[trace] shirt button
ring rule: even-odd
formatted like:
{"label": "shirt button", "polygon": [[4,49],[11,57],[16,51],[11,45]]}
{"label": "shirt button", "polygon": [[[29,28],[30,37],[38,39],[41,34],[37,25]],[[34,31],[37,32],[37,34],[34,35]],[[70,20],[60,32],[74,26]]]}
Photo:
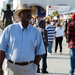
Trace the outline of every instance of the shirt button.
{"label": "shirt button", "polygon": [[21,57],[22,57],[22,56],[21,55]]}

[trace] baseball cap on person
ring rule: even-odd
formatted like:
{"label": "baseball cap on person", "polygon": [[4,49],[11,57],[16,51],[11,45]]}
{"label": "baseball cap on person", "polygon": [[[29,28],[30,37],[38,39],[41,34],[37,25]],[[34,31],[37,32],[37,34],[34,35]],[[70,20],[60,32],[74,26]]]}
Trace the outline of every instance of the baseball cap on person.
{"label": "baseball cap on person", "polygon": [[75,12],[72,16],[72,20],[75,20]]}

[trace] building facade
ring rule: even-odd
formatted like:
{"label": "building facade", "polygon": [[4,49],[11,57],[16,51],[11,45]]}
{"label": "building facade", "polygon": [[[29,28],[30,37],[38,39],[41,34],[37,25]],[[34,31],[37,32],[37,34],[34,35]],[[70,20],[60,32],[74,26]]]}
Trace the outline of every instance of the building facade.
{"label": "building facade", "polygon": [[[46,14],[46,6],[60,6],[58,5],[65,6],[70,6],[72,8],[70,9],[75,9],[75,4],[74,6],[75,0],[13,0],[13,11],[16,7],[17,8],[18,5],[26,3],[30,5],[28,6],[30,6],[35,9],[37,9],[37,15],[40,16],[45,16]],[[66,11],[67,11],[67,10],[66,9]]]}
{"label": "building facade", "polygon": [[30,6],[34,6],[32,5],[36,6],[40,6],[46,10],[46,6],[49,5],[51,6],[52,4],[52,6],[63,5],[71,6],[72,9],[75,9],[75,3],[74,5],[75,1],[75,0],[13,0],[13,9],[15,9],[18,5],[26,3],[30,5]]}

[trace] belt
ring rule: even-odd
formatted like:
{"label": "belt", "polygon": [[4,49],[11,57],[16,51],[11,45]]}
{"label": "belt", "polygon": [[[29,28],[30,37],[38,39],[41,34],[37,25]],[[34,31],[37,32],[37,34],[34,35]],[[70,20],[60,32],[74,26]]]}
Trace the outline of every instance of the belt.
{"label": "belt", "polygon": [[22,62],[18,63],[20,62],[16,62],[9,60],[7,60],[11,63],[17,65],[24,66],[22,65],[27,65],[33,62],[34,61],[26,62]]}

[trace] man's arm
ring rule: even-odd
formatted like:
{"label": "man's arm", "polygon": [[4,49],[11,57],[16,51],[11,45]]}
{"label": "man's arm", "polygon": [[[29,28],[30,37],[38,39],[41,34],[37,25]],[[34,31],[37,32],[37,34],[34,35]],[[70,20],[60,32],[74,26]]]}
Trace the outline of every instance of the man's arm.
{"label": "man's arm", "polygon": [[34,63],[38,66],[41,59],[41,55],[36,55],[35,58]]}
{"label": "man's arm", "polygon": [[2,65],[5,57],[5,51],[4,53],[1,49],[0,51],[0,75],[3,75]]}
{"label": "man's arm", "polygon": [[72,27],[68,27],[71,25],[68,25],[67,28],[67,42],[70,42],[71,38],[70,40],[71,34],[70,28]]}

